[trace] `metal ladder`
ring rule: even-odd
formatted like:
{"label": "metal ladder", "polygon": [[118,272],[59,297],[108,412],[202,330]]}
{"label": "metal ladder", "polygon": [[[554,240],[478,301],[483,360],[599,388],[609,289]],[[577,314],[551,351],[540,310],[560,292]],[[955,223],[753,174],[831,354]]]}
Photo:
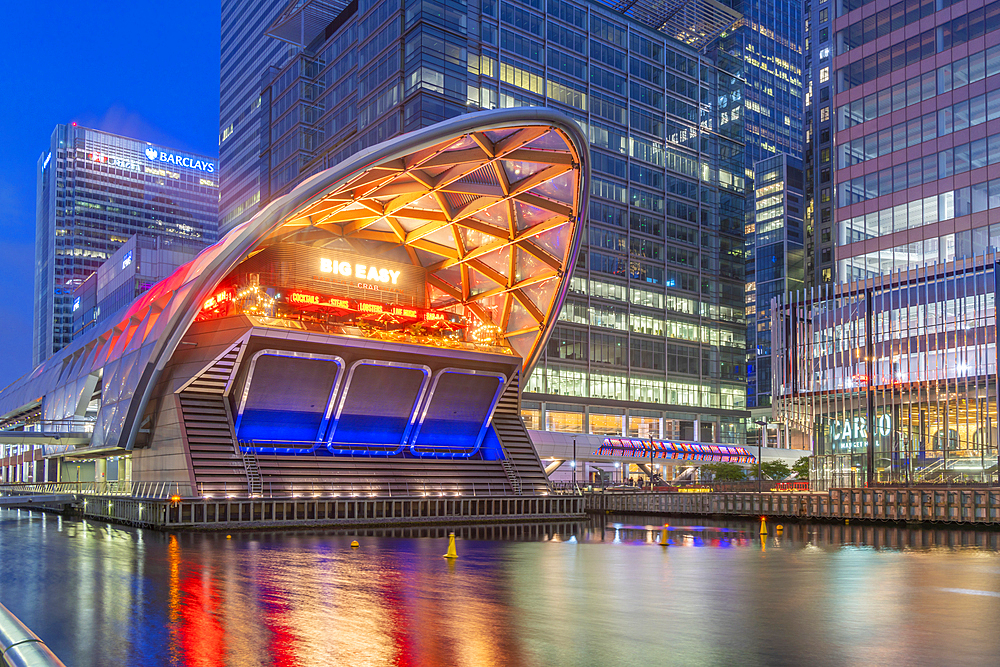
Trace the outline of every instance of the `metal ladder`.
{"label": "metal ladder", "polygon": [[240,446],[240,450],[246,473],[248,486],[248,491],[251,496],[262,494],[262,477],[260,472],[259,463],[254,449],[248,444]]}
{"label": "metal ladder", "polygon": [[509,481],[515,495],[522,495],[521,481],[513,464],[508,459],[504,458],[500,462]]}

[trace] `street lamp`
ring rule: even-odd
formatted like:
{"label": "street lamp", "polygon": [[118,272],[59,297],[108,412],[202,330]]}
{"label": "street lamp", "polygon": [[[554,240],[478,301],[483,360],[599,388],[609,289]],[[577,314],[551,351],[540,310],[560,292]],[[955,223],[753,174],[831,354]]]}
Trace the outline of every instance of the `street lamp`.
{"label": "street lamp", "polygon": [[761,427],[761,432],[758,441],[757,473],[757,492],[761,493],[762,489],[761,474],[761,466],[762,446],[766,431],[767,421],[755,420],[755,424]]}

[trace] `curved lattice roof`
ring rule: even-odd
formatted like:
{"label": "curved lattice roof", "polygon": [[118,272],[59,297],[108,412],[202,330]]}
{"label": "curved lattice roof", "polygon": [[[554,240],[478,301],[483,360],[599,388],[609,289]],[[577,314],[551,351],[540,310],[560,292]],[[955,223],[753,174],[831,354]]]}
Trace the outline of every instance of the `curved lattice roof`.
{"label": "curved lattice roof", "polygon": [[589,184],[588,144],[577,126],[563,115],[547,109],[517,108],[463,115],[375,146],[309,179],[274,202],[150,290],[104,326],[69,346],[0,393],[0,415],[8,415],[44,396],[44,420],[72,419],[93,375],[102,377],[102,402],[91,445],[130,447],[155,381],[206,300],[237,265],[260,248],[292,238],[297,242],[334,237],[366,245],[366,251],[406,253],[412,263],[428,270],[428,304],[436,308],[460,304],[499,329],[500,334],[522,358],[525,370],[535,362],[562,304],[579,243]]}

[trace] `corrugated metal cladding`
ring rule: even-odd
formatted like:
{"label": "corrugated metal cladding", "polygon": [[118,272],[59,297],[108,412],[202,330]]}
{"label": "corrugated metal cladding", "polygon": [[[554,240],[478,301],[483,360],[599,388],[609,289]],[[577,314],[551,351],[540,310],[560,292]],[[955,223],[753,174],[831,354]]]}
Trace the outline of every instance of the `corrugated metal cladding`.
{"label": "corrugated metal cladding", "polygon": [[[391,260],[379,255],[368,255],[349,249],[318,248],[301,244],[284,243],[266,248],[240,264],[230,275],[237,282],[249,280],[250,274],[258,274],[260,286],[280,288],[294,288],[326,294],[424,307],[426,297],[425,288],[427,272],[423,267]],[[390,276],[390,281],[368,280],[366,275],[372,269],[398,272],[398,276]],[[330,270],[324,271],[323,260],[328,260]],[[363,279],[358,277],[359,271],[365,275]],[[341,270],[346,263],[347,272]]]}
{"label": "corrugated metal cladding", "polygon": [[810,440],[815,451],[813,479],[823,486],[859,486],[872,483],[994,481],[998,473],[997,344],[997,256],[991,254],[876,276],[865,281],[799,291],[788,296],[785,304],[773,299],[775,363],[773,381],[775,418],[791,431]]}

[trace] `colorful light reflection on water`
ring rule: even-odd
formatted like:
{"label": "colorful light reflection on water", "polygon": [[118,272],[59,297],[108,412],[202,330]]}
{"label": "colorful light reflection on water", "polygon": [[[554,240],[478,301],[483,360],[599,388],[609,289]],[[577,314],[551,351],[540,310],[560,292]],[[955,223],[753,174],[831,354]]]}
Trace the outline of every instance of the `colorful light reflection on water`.
{"label": "colorful light reflection on water", "polygon": [[552,665],[993,664],[1000,651],[1000,532],[860,526],[793,524],[777,535],[774,524],[762,541],[757,522],[690,522],[650,517],[597,517],[591,522],[499,528],[460,528],[458,563],[441,558],[447,543],[445,529],[339,534],[334,533],[164,534],[23,511],[0,511],[0,600],[44,638],[67,663],[76,666],[413,665]]}

